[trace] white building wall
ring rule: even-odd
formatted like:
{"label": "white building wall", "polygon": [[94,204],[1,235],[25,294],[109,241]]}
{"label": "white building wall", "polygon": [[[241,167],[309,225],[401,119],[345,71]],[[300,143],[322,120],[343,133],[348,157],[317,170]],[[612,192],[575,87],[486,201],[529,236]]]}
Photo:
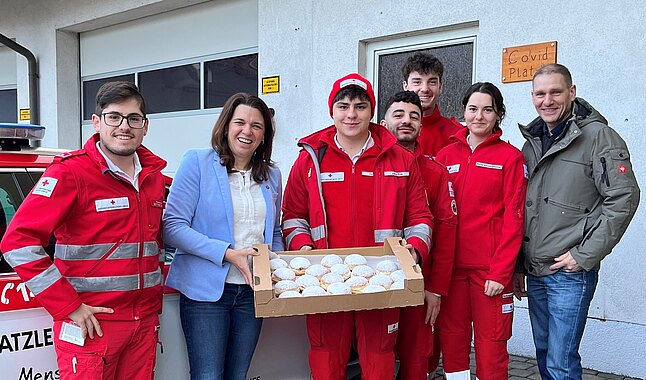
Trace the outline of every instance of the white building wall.
{"label": "white building wall", "polygon": [[[425,0],[393,1],[347,1],[259,0],[259,76],[280,75],[281,92],[263,98],[276,109],[278,147],[275,156],[286,175],[298,152],[293,143],[300,137],[331,124],[326,99],[333,81],[349,72],[367,73],[365,47],[367,42],[417,34],[421,30],[432,31],[477,21],[476,81],[490,81],[500,87],[505,97],[508,115],[503,123],[504,137],[520,148],[523,142],[515,123],[527,123],[537,116],[530,99],[531,83],[501,84],[502,48],[555,40],[558,44],[558,61],[571,69],[579,95],[596,106],[628,143],[639,182],[646,186],[646,152],[641,148],[645,141],[639,116],[646,107],[646,77],[642,73],[646,56],[646,27],[643,22],[644,11],[639,2],[630,0],[609,8],[607,2],[597,0],[581,3],[554,1],[514,4],[504,1],[474,1],[458,0],[429,2]],[[624,238],[611,255],[603,261],[599,283],[581,349],[583,365],[605,371],[646,378],[646,364],[637,358],[643,356],[643,342],[646,335],[646,308],[643,303],[646,286],[642,279],[646,264],[642,253],[646,238],[643,233],[646,213],[641,207]],[[534,351],[525,302],[517,304],[517,315],[510,352],[533,356]]]}
{"label": "white building wall", "polygon": [[0,46],[0,89],[11,89],[16,88],[16,54],[11,50],[3,46]]}

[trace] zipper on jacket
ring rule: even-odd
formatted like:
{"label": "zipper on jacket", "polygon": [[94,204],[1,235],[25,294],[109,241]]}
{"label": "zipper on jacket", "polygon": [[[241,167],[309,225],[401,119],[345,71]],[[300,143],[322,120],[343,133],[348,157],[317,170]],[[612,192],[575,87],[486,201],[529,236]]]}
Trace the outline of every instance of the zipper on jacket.
{"label": "zipper on jacket", "polygon": [[139,250],[137,263],[138,267],[139,281],[139,291],[137,295],[137,302],[133,302],[133,315],[135,320],[139,319],[140,316],[137,313],[136,306],[141,296],[141,291],[144,287],[144,278],[142,265],[143,257],[144,235],[144,219],[141,196],[137,190],[136,194],[139,217]]}
{"label": "zipper on jacket", "polygon": [[[350,210],[351,210],[350,214],[352,215],[351,220],[351,225],[354,229],[357,226],[356,221],[356,204],[355,200],[356,196],[355,187],[355,163],[352,163],[351,172],[351,206]],[[355,232],[356,233],[352,233],[353,237],[353,246],[358,246],[357,235],[359,234]]]}
{"label": "zipper on jacket", "polygon": [[121,246],[125,239],[121,239],[117,242],[103,255],[101,257],[90,269],[86,271],[85,276],[87,276],[90,274],[102,263],[113,253]]}
{"label": "zipper on jacket", "polygon": [[601,177],[602,182],[605,182],[608,187],[610,186],[609,178],[607,170],[606,162],[606,158],[602,156],[600,159],[600,161],[602,165],[603,171]]}

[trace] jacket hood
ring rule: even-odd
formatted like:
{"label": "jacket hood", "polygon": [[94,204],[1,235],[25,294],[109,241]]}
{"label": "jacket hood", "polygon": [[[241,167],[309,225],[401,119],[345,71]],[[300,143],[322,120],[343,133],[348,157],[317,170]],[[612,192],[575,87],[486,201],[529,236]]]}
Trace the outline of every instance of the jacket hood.
{"label": "jacket hood", "polygon": [[[598,122],[607,125],[608,123],[604,116],[585,100],[578,97],[574,100],[572,116],[569,120],[574,121],[580,129],[593,122]],[[526,132],[533,136],[541,136],[544,123],[540,117],[538,117],[526,126],[519,124],[520,132]]]}
{"label": "jacket hood", "polygon": [[[313,133],[300,139],[297,144],[300,146],[304,145],[308,145],[317,150],[323,146],[333,143],[336,132],[336,127],[332,125],[324,129]],[[385,127],[370,122],[369,128],[376,145],[380,147],[382,151],[388,149],[393,146],[397,145],[397,140]]]}

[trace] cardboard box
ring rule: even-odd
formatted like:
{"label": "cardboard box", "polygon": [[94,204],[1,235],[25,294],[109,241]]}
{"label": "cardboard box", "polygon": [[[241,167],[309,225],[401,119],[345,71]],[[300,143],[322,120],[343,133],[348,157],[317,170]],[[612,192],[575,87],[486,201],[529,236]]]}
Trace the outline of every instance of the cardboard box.
{"label": "cardboard box", "polygon": [[391,308],[421,305],[424,301],[424,289],[423,278],[419,267],[413,260],[409,252],[404,246],[405,242],[400,238],[387,238],[383,246],[377,247],[314,250],[308,251],[297,251],[277,252],[281,257],[285,256],[292,257],[300,256],[309,258],[317,262],[324,256],[330,254],[336,254],[342,257],[354,253],[358,253],[367,256],[396,256],[405,274],[404,289],[365,294],[331,295],[280,299],[274,294],[269,263],[269,245],[254,245],[254,249],[258,250],[260,255],[253,257],[253,265],[255,313],[257,317],[274,317],[346,311]]}

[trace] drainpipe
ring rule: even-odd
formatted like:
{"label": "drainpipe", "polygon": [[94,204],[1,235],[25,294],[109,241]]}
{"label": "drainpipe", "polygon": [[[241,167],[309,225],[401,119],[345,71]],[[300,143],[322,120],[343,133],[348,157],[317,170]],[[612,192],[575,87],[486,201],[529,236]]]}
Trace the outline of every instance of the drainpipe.
{"label": "drainpipe", "polygon": [[27,59],[28,63],[29,87],[30,124],[39,125],[39,116],[40,112],[39,108],[38,83],[39,76],[38,71],[38,64],[36,59],[32,52],[4,35],[0,33],[0,42],[9,48],[13,50]]}

